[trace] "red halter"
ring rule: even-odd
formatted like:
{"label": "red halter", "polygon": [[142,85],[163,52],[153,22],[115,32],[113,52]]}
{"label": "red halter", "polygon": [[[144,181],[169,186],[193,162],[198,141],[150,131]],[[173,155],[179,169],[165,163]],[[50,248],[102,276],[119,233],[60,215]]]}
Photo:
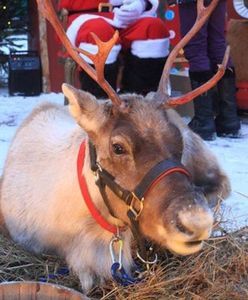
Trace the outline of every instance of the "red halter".
{"label": "red halter", "polygon": [[83,171],[85,155],[86,141],[83,141],[80,147],[78,155],[77,164],[77,171],[80,188],[82,194],[85,202],[92,216],[101,227],[108,231],[114,233],[112,234],[117,234],[118,232],[118,227],[111,224],[101,215],[99,211],[94,204],[90,196],[85,178],[82,172]]}

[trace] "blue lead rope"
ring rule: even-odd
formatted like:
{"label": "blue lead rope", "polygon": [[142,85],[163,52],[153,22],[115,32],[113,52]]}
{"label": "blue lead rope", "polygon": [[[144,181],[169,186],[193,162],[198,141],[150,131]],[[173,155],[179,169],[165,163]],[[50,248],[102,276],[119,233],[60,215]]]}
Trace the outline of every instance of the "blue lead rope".
{"label": "blue lead rope", "polygon": [[114,280],[119,284],[123,286],[127,286],[133,284],[135,284],[141,281],[143,279],[137,278],[139,277],[135,278],[133,277],[128,275],[123,267],[120,267],[120,263],[118,262],[114,262],[111,267],[111,273]]}
{"label": "blue lead rope", "polygon": [[63,267],[59,268],[57,272],[53,274],[49,274],[46,276],[40,277],[39,280],[41,282],[46,282],[50,279],[55,279],[59,277],[60,276],[65,276],[69,275],[69,269],[66,267]]}

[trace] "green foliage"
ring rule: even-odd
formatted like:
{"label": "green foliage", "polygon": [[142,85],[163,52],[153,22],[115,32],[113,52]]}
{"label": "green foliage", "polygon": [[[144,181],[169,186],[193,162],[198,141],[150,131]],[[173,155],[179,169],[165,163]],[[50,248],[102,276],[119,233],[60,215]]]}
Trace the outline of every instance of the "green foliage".
{"label": "green foliage", "polygon": [[[1,0],[0,5],[0,46],[12,47],[15,46],[15,42],[18,37],[18,35],[22,34],[27,33],[28,23],[28,0],[10,0],[12,1],[5,0]],[[1,54],[1,49],[0,52]]]}
{"label": "green foliage", "polygon": [[0,5],[0,32],[2,31],[9,30],[13,30],[22,31],[26,27],[27,23],[28,5],[27,0],[1,0]]}
{"label": "green foliage", "polygon": [[3,75],[7,73],[7,65],[8,57],[4,49],[9,49],[9,51],[18,49],[17,41],[21,39],[19,34],[26,34],[28,29],[28,0],[1,0],[0,3],[0,74],[2,78],[6,76]]}

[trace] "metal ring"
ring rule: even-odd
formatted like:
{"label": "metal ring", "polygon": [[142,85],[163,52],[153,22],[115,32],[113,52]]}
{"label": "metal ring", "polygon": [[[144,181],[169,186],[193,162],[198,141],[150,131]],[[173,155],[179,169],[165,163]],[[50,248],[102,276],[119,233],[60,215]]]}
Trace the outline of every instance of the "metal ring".
{"label": "metal ring", "polygon": [[[122,269],[122,263],[123,247],[123,242],[122,238],[118,236],[114,236],[110,242],[109,246],[111,258],[112,259],[112,263],[118,262],[119,264],[119,270]],[[118,255],[118,259],[116,259],[114,252],[114,243],[117,242],[119,243]]]}
{"label": "metal ring", "polygon": [[137,250],[136,253],[137,256],[140,260],[142,262],[145,264],[152,265],[156,263],[158,259],[158,257],[156,253],[155,252],[155,257],[153,261],[148,261],[141,257],[141,256]]}

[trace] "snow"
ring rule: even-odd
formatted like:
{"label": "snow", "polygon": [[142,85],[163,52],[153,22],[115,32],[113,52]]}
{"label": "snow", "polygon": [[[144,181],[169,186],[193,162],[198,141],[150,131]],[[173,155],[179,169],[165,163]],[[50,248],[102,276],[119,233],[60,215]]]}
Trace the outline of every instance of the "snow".
{"label": "snow", "polygon": [[[242,138],[238,139],[222,138],[218,138],[212,142],[206,142],[218,158],[220,163],[229,176],[232,184],[232,192],[229,198],[224,203],[222,209],[224,215],[223,217],[226,229],[235,230],[248,224],[248,141],[248,117],[242,119]],[[36,105],[44,101],[49,101],[63,105],[64,99],[63,95],[61,93],[57,94],[53,93],[49,94],[41,94],[40,96],[32,97],[15,96],[9,97],[7,89],[0,89],[0,176],[1,176],[9,145],[14,135],[17,128],[24,119]]]}
{"label": "snow", "polygon": [[[27,51],[28,47],[28,36],[25,34],[22,34],[18,35],[13,35],[8,37],[8,39],[12,41],[16,45],[11,45],[11,51]],[[1,47],[0,45],[0,50],[4,52],[3,53],[8,55],[10,53],[10,49],[9,45],[3,45]],[[7,41],[5,40],[4,39],[3,44],[4,44],[5,41],[7,44]]]}

